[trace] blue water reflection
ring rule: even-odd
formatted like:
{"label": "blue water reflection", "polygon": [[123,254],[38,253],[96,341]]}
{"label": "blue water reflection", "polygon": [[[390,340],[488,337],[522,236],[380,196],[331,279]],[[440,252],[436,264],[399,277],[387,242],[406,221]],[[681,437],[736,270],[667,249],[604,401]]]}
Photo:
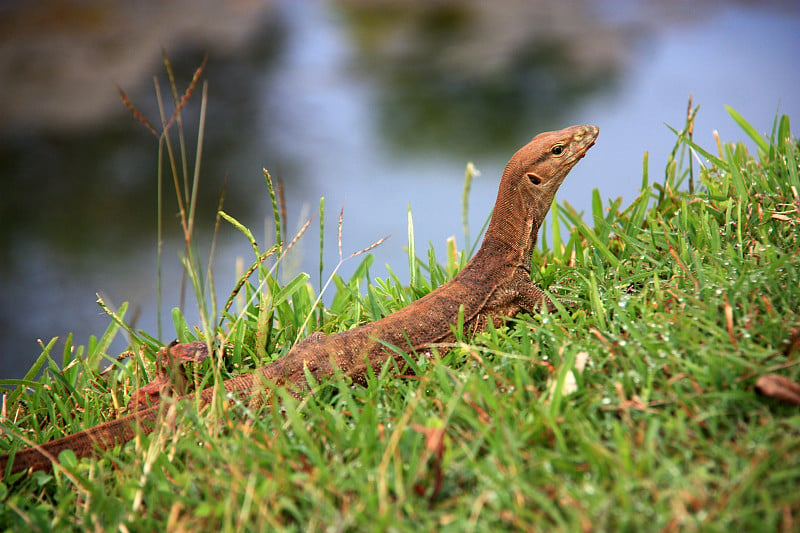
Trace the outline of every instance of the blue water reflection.
{"label": "blue water reflection", "polygon": [[[641,153],[649,150],[653,180],[660,176],[674,138],[663,123],[681,126],[689,93],[702,106],[694,133],[700,143],[713,147],[712,128],[725,139],[742,138],[722,106],[731,105],[763,131],[770,131],[776,111],[800,118],[800,77],[795,58],[800,46],[800,11],[792,2],[643,2],[381,2],[292,2],[187,4],[178,1],[152,4],[149,11],[126,12],[125,3],[61,2],[58,8],[21,3],[3,8],[0,29],[0,265],[0,378],[19,377],[39,353],[35,341],[74,332],[80,345],[109,324],[94,302],[98,291],[113,305],[129,300],[139,313],[136,326],[156,335],[156,142],[117,101],[116,81],[152,120],[157,120],[151,76],[164,77],[158,60],[162,43],[168,48],[183,86],[208,50],[209,103],[199,208],[199,242],[208,243],[219,192],[226,183],[226,210],[251,227],[263,244],[270,209],[260,170],[264,166],[284,182],[291,230],[314,212],[320,196],[326,196],[329,214],[326,265],[335,264],[335,222],[331,214],[345,205],[344,251],[355,251],[388,234],[393,236],[377,250],[374,276],[384,276],[383,263],[403,274],[407,205],[414,211],[418,247],[432,240],[440,251],[446,238],[454,234],[462,248],[461,187],[465,162],[473,160],[482,173],[472,187],[470,223],[475,234],[494,201],[498,177],[508,156],[537,132],[580,122],[598,123],[602,131],[597,147],[573,172],[559,196],[582,210],[589,206],[591,188],[598,187],[603,197],[633,197],[641,180]],[[214,262],[217,288],[224,298],[233,281],[237,256],[250,260],[248,243],[228,226],[222,229]],[[180,303],[180,238],[176,217],[168,216],[164,280],[166,309]],[[295,269],[316,272],[318,237],[312,228],[290,263]],[[187,132],[195,131],[198,95],[187,110]],[[173,194],[166,188],[167,212],[174,213]],[[163,324],[164,342],[175,337],[168,322]],[[186,315],[196,321],[190,298]]]}

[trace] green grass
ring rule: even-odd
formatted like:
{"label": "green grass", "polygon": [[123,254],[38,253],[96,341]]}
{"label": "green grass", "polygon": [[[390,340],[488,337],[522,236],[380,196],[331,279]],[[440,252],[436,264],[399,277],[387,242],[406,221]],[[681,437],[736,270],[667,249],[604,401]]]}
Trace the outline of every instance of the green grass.
{"label": "green grass", "polygon": [[[304,530],[491,531],[507,529],[581,531],[792,531],[800,521],[800,412],[755,394],[753,384],[758,375],[777,372],[798,381],[797,348],[788,342],[800,329],[800,289],[798,144],[790,135],[788,117],[779,118],[770,137],[761,137],[742,117],[731,112],[759,153],[750,155],[743,144],[719,144],[712,153],[681,132],[663,180],[650,184],[646,161],[641,193],[629,204],[617,199],[604,205],[596,192],[589,225],[567,205],[556,206],[557,229],[535,254],[535,281],[575,305],[551,316],[524,316],[461,343],[439,359],[410,358],[419,376],[402,376],[392,367],[374,369],[366,387],[353,388],[341,379],[318,385],[314,395],[300,401],[281,393],[282,403],[253,411],[245,405],[181,406],[178,421],[95,460],[78,462],[62,453],[64,471],[7,477],[0,485],[0,523],[5,529],[62,530]],[[410,285],[405,287],[393,273],[385,280],[370,277],[371,256],[361,251],[350,257],[360,262],[350,280],[333,275],[328,286],[336,294],[325,308],[303,273],[279,284],[278,268],[289,244],[261,250],[246,228],[224,214],[253,244],[251,275],[235,286],[230,299],[199,330],[186,325],[179,310],[172,312],[179,340],[212,339],[227,347],[227,356],[196,365],[196,379],[205,383],[249,370],[285,353],[293,342],[318,329],[330,334],[388,314],[450,279],[468,258],[450,243],[447,260],[440,264],[431,248],[425,257],[410,256]],[[23,382],[1,381],[0,385],[18,386],[6,399],[0,454],[26,441],[41,442],[113,418],[131,390],[147,380],[158,341],[133,331],[127,360],[115,357],[111,372],[98,372],[110,341],[124,323],[122,308],[103,337],[73,351],[71,338],[58,363],[49,345]],[[212,282],[188,252],[187,266],[197,296],[202,299]],[[280,228],[280,202],[267,178]],[[577,371],[575,360],[589,356],[585,370]]]}

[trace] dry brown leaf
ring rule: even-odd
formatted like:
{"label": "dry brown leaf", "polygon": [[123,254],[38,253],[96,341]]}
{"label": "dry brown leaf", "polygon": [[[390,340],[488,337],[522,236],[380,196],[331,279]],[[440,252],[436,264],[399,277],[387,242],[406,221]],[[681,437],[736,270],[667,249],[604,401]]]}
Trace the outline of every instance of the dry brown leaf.
{"label": "dry brown leaf", "polygon": [[755,385],[755,389],[757,393],[763,396],[775,399],[781,402],[793,405],[800,405],[800,385],[785,377],[777,374],[767,374],[758,378]]}

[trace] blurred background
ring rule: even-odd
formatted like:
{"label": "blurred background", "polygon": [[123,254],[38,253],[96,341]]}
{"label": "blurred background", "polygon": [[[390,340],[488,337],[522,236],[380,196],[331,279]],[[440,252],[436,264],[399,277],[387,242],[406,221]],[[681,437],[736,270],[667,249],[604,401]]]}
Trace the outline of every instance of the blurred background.
{"label": "blurred background", "polygon": [[[344,206],[343,248],[346,255],[390,234],[375,253],[372,277],[385,277],[387,263],[406,280],[406,210],[413,210],[418,252],[431,241],[440,252],[451,235],[462,249],[461,198],[465,163],[473,161],[482,174],[474,180],[470,202],[470,226],[474,240],[493,204],[500,174],[507,159],[536,133],[577,123],[595,123],[602,129],[598,144],[571,174],[558,197],[587,212],[595,186],[604,198],[634,199],[641,182],[643,152],[650,151],[650,180],[660,180],[675,138],[665,124],[681,129],[690,93],[701,107],[693,136],[701,145],[714,149],[713,129],[726,141],[745,138],[723,108],[730,104],[762,132],[769,133],[778,112],[800,121],[800,7],[796,1],[513,1],[509,0],[291,1],[142,0],[135,2],[71,0],[7,1],[0,3],[0,379],[21,377],[41,351],[36,341],[60,337],[53,356],[58,361],[68,331],[79,345],[102,333],[110,322],[94,301],[98,292],[114,307],[128,300],[138,328],[156,337],[156,139],[121,105],[117,83],[154,124],[158,122],[153,76],[166,88],[160,51],[168,50],[182,91],[207,53],[209,93],[197,223],[201,257],[206,259],[220,190],[227,182],[225,210],[250,227],[263,247],[271,243],[271,210],[261,168],[284,181],[290,235],[317,209],[320,196],[326,197],[326,276],[336,263],[336,216]],[[182,238],[171,183],[167,181],[162,342],[175,338],[168,310],[180,303]],[[243,236],[223,224],[214,260],[215,282],[223,302],[234,285],[237,256],[248,266],[253,256]],[[315,286],[319,270],[317,217],[284,269],[291,272],[308,271]],[[184,115],[193,152],[200,95],[198,90]],[[189,295],[185,310],[189,323],[197,323],[196,306]],[[358,263],[352,261],[341,271],[346,277]],[[126,348],[120,337],[111,355]]]}

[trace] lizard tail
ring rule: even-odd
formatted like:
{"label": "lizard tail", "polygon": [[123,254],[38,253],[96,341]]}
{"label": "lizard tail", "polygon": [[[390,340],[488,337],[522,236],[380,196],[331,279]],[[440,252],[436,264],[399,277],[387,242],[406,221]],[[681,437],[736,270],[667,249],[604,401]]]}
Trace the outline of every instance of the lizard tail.
{"label": "lizard tail", "polygon": [[129,415],[46,443],[25,448],[11,454],[0,456],[0,478],[5,474],[11,462],[9,473],[18,473],[29,469],[45,471],[52,471],[53,463],[57,463],[59,453],[64,450],[71,449],[80,458],[96,455],[99,451],[109,449],[118,444],[124,443],[134,438],[138,434],[147,434],[153,431],[161,409],[157,407],[152,407]]}

